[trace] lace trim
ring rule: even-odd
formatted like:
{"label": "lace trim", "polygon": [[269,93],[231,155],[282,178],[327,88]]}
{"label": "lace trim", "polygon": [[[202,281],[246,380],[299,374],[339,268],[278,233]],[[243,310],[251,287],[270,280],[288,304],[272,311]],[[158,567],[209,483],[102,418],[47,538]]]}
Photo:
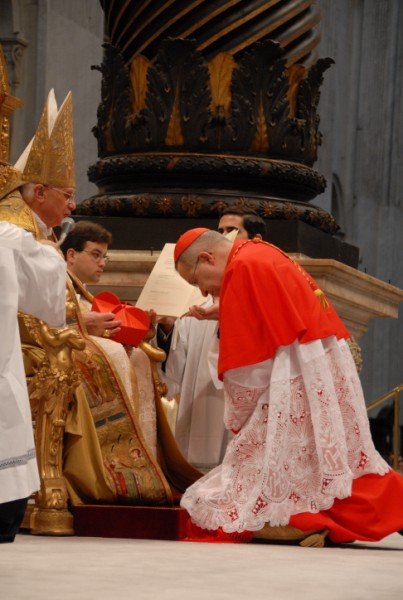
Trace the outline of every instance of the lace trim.
{"label": "lace trim", "polygon": [[240,385],[225,383],[224,386],[225,398],[226,400],[224,410],[224,423],[228,430],[239,431],[244,425],[255,409],[257,402],[262,394],[267,388],[249,389]]}
{"label": "lace trim", "polygon": [[[222,465],[210,472],[187,490],[181,503],[196,524],[205,529],[222,529],[227,532],[260,530],[268,522],[273,526],[286,525],[292,515],[304,512],[314,513],[329,509],[336,498],[342,499],[351,495],[352,480],[367,473],[386,474],[390,469],[373,446],[361,387],[353,360],[347,344],[334,342],[329,350],[313,357],[300,368],[301,374],[292,378],[285,376],[272,382],[268,389],[249,389],[232,383],[226,387],[226,426],[241,425],[242,429],[229,445]],[[273,373],[279,374],[274,363]]]}
{"label": "lace trim", "polygon": [[11,468],[28,464],[28,462],[36,458],[36,452],[34,448],[28,450],[25,454],[13,457],[9,457],[0,461],[0,470]]}

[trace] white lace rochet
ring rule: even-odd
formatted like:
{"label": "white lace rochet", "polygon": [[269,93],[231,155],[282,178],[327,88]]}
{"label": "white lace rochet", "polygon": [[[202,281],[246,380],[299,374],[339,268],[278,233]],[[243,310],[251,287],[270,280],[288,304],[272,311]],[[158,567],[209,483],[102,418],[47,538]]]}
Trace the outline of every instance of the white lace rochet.
{"label": "white lace rochet", "polygon": [[347,343],[332,337],[305,344],[294,343],[289,346],[279,348],[274,358],[261,363],[228,371],[224,377],[225,401],[225,424],[230,429],[239,431],[228,447],[223,463],[199,480],[186,491],[181,503],[198,526],[207,529],[223,528],[226,532],[261,529],[268,522],[273,526],[287,524],[291,516],[303,512],[316,512],[330,508],[336,498],[342,499],[351,495],[352,480],[367,473],[384,474],[390,469],[374,448],[370,433],[364,398],[354,362]]}

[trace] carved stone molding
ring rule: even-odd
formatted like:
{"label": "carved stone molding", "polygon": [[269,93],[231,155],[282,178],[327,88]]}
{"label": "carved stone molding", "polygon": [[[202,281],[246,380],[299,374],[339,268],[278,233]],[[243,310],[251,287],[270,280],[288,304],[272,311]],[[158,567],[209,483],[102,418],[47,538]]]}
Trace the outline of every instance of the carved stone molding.
{"label": "carved stone molding", "polygon": [[28,43],[25,39],[14,37],[12,38],[0,38],[0,44],[2,45],[8,68],[8,72],[10,75],[10,82],[13,93],[20,84],[22,79],[23,59]]}
{"label": "carved stone molding", "polygon": [[399,305],[403,300],[403,290],[349,266],[332,259],[314,259],[303,257],[298,262],[312,275],[320,287],[330,299],[352,336],[357,340],[367,331],[369,324],[372,319],[380,317],[398,319]]}
{"label": "carved stone molding", "polygon": [[327,212],[320,208],[303,202],[281,200],[277,198],[244,196],[238,196],[233,193],[199,191],[192,193],[183,192],[171,193],[116,194],[112,195],[102,194],[93,197],[80,204],[78,210],[80,216],[136,217],[173,218],[183,217],[188,218],[219,218],[224,209],[229,207],[252,211],[267,219],[299,220],[328,233],[335,233],[338,229],[337,223]]}
{"label": "carved stone molding", "polygon": [[[389,318],[398,319],[399,305],[403,300],[403,290],[335,260],[309,258],[305,256],[292,254],[293,258],[313,277],[332,303],[353,337],[353,353],[358,369],[359,365],[358,349],[359,338],[363,335],[374,318]],[[134,302],[137,298],[161,252],[118,250],[110,250],[111,259],[104,274],[101,285],[92,286],[91,291],[96,294],[104,289],[112,289],[120,298]]]}

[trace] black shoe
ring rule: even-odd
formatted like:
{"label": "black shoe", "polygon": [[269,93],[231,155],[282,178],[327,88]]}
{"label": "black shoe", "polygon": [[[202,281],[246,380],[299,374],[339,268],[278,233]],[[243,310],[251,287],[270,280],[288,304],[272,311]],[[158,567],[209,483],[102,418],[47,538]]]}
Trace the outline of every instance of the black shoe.
{"label": "black shoe", "polygon": [[0,538],[0,543],[10,543],[14,542],[15,539],[15,535],[1,535]]}
{"label": "black shoe", "polygon": [[0,504],[0,543],[9,543],[13,542],[23,519],[27,504],[29,498],[24,498]]}

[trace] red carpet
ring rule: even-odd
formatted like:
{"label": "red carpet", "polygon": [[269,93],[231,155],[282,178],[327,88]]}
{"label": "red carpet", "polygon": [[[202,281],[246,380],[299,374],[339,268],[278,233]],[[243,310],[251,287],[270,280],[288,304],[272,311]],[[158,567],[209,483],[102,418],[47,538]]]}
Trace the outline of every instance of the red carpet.
{"label": "red carpet", "polygon": [[81,505],[70,508],[74,518],[74,528],[76,536],[125,538],[167,540],[179,540],[184,539],[187,516],[187,512],[178,507],[121,506],[111,505]]}

